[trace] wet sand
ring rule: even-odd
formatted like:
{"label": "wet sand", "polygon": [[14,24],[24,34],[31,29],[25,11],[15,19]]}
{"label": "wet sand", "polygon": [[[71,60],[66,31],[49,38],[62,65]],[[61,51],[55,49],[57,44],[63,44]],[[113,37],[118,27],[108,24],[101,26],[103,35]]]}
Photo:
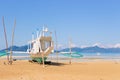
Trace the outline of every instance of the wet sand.
{"label": "wet sand", "polygon": [[108,61],[104,61],[88,62],[75,62],[71,64],[65,63],[66,62],[58,63],[58,64],[54,62],[51,64],[47,65],[43,68],[42,64],[32,63],[31,63],[26,60],[18,60],[13,62],[13,65],[7,65],[5,60],[0,60],[0,80],[120,80],[120,62]]}

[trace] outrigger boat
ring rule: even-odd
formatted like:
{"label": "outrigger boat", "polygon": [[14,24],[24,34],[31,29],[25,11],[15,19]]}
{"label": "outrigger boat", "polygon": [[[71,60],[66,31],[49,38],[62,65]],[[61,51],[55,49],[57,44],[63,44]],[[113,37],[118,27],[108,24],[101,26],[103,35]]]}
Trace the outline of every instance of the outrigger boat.
{"label": "outrigger boat", "polygon": [[38,63],[42,63],[44,61],[45,62],[47,58],[48,55],[54,51],[54,45],[52,39],[52,32],[48,31],[48,29],[47,28],[42,28],[44,29],[40,32],[40,36],[39,34],[39,31],[37,31],[37,38],[35,39],[31,39],[33,40],[29,42],[29,46],[28,50],[31,58],[32,58],[32,61],[37,61]]}

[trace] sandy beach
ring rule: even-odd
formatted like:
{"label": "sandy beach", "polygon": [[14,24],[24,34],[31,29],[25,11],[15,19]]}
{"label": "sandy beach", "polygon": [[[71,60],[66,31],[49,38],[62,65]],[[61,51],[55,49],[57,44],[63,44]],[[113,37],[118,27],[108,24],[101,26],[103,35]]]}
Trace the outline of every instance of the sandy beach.
{"label": "sandy beach", "polygon": [[115,63],[114,61],[104,61],[88,62],[75,62],[71,64],[65,63],[61,62],[63,63],[56,64],[54,61],[52,64],[47,65],[46,64],[44,69],[42,65],[43,64],[31,63],[26,60],[18,60],[13,62],[13,65],[8,65],[3,63],[5,62],[2,60],[0,62],[0,80],[120,80],[120,62]]}

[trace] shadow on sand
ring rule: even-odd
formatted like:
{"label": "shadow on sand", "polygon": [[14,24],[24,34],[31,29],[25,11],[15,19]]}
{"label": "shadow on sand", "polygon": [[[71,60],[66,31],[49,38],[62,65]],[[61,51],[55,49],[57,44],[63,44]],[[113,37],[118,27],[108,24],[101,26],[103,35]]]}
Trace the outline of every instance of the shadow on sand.
{"label": "shadow on sand", "polygon": [[[67,64],[57,62],[45,61],[45,65],[49,65],[58,66],[66,65]],[[29,62],[33,63],[44,64],[42,63],[38,63],[37,61],[29,60]]]}
{"label": "shadow on sand", "polygon": [[59,66],[65,65],[67,64],[57,62],[53,62],[49,61],[44,63],[47,65]]}

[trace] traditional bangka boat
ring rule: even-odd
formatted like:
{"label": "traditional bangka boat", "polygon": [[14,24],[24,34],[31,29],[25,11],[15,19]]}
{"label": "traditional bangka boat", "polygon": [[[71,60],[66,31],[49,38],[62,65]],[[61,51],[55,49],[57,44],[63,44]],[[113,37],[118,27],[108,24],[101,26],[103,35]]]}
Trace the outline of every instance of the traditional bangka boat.
{"label": "traditional bangka boat", "polygon": [[48,29],[46,28],[42,28],[44,29],[40,32],[40,34],[39,36],[39,31],[37,31],[37,38],[36,39],[32,38],[32,41],[29,42],[29,50],[28,48],[29,52],[30,56],[31,56],[32,60],[37,61],[39,63],[40,63],[44,62],[47,58],[48,55],[53,52],[54,48],[54,45],[52,39],[52,32],[48,31]]}

